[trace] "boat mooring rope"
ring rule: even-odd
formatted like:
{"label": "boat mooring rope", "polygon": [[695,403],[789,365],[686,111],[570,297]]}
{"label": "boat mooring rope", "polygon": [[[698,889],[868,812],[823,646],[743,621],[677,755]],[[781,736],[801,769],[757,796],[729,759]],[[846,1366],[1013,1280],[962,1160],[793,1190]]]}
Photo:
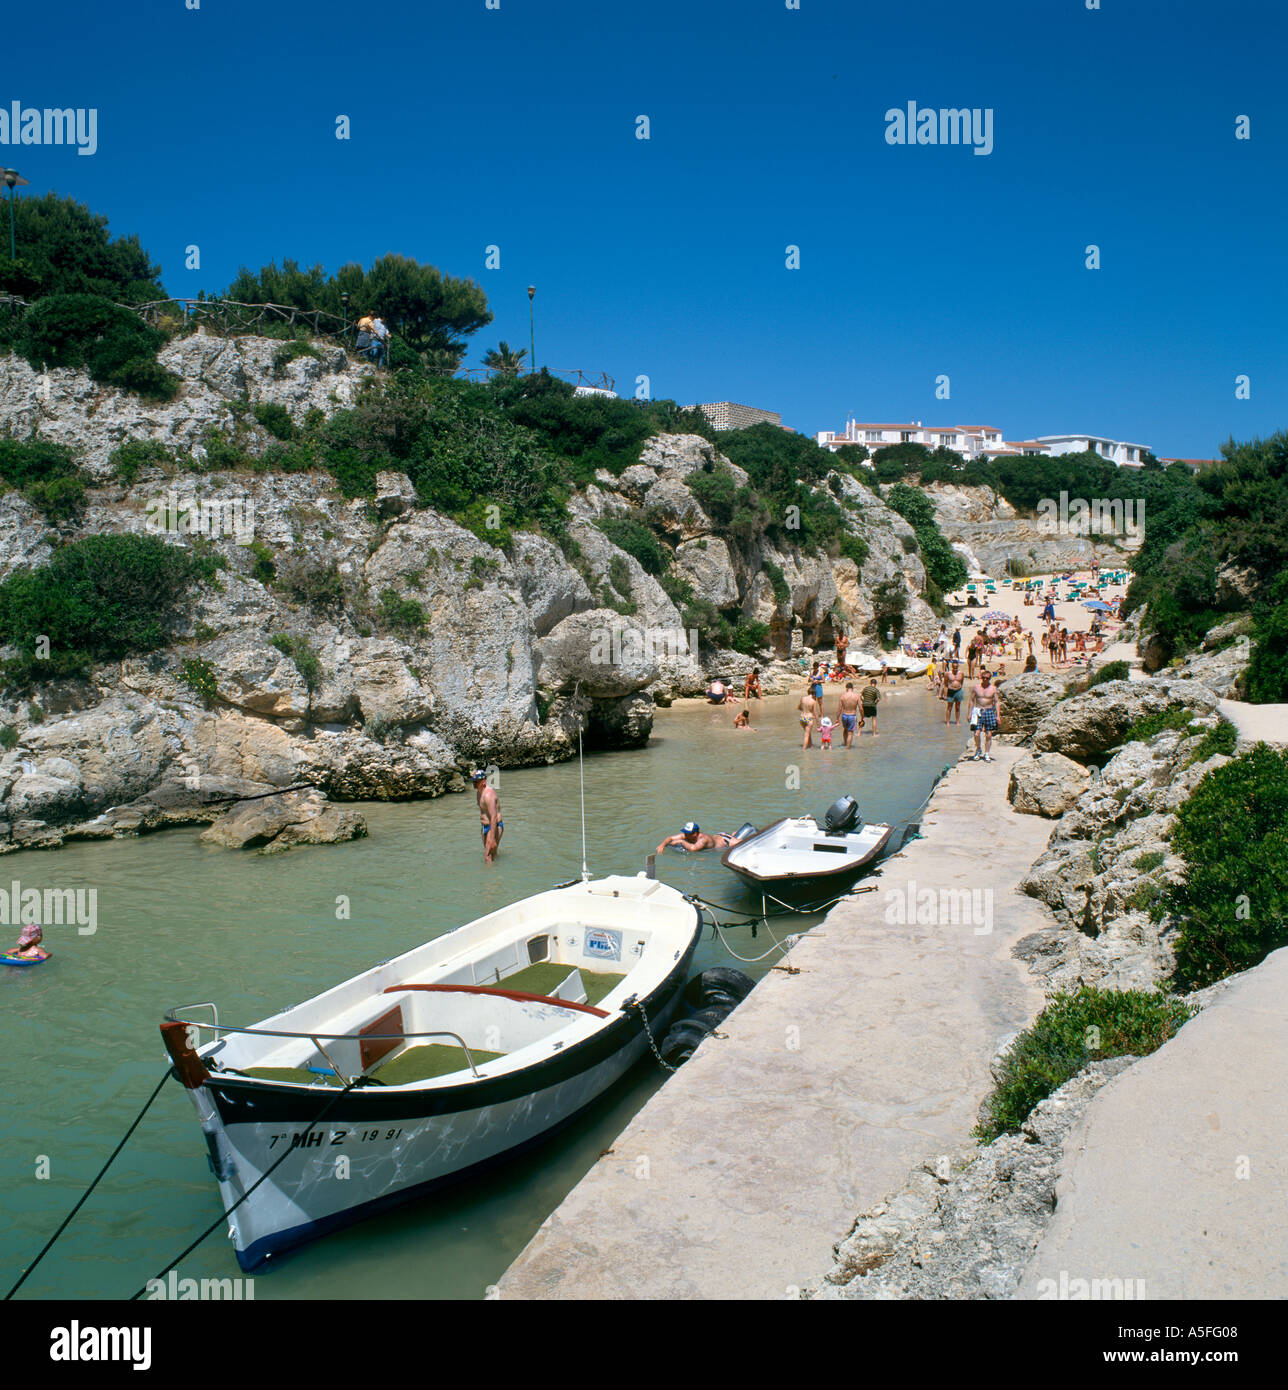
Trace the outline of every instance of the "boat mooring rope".
{"label": "boat mooring rope", "polygon": [[119,1154],[159,1094],[166,1081],[173,1075],[173,1068],[167,1068],[151,1095],[112,1153],[64,1220],[32,1262],[27,1267],[5,1296],[5,1301],[11,1299],[59,1238],[92,1193],[113,1162]]}
{"label": "boat mooring rope", "polygon": [[348,1082],[334,1094],[327,1104],[301,1135],[299,1144],[290,1146],[277,1159],[246,1191],[232,1206],[227,1209],[159,1273],[149,1280],[131,1296],[130,1301],[138,1300],[146,1293],[148,1285],[162,1279],[211,1235],[241,1204],[245,1202],[285,1159],[298,1150],[303,1153],[303,1142],[313,1130],[327,1116],[338,1101],[353,1088],[362,1077]]}

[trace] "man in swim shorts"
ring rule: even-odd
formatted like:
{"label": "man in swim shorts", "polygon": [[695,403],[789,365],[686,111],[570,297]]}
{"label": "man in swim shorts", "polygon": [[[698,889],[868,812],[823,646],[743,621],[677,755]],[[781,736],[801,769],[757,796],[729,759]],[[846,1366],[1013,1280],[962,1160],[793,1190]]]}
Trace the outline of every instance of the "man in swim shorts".
{"label": "man in swim shorts", "polygon": [[[997,718],[1000,708],[1000,693],[988,669],[983,669],[971,692],[971,704],[978,712],[974,736],[975,750],[971,760],[983,760],[991,763],[991,747],[992,737],[997,728]],[[982,754],[980,747],[981,733],[985,739]]]}
{"label": "man in swim shorts", "polygon": [[964,676],[960,669],[960,662],[955,659],[951,661],[949,669],[943,674],[942,687],[946,704],[945,721],[946,727],[952,719],[959,727],[963,696],[963,688]]}
{"label": "man in swim shorts", "polygon": [[860,696],[854,691],[853,682],[847,682],[844,691],[838,701],[838,718],[843,730],[843,744],[846,749],[851,748],[858,720],[858,712],[860,704]]}
{"label": "man in swim shorts", "polygon": [[503,831],[498,795],[495,789],[488,784],[486,772],[477,769],[471,775],[480,815],[480,824],[486,863],[490,864],[495,861]]}
{"label": "man in swim shorts", "polygon": [[862,711],[864,724],[870,723],[872,736],[877,737],[876,723],[877,706],[881,699],[881,694],[877,686],[870,680],[861,692]]}

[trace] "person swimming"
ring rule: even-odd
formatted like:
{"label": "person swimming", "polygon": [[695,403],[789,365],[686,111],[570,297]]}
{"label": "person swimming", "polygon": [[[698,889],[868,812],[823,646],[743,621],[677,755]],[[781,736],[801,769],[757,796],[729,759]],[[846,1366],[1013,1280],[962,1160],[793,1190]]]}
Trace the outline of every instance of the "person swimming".
{"label": "person swimming", "polygon": [[739,834],[701,832],[698,822],[690,821],[683,826],[681,832],[666,838],[658,845],[655,853],[663,853],[667,847],[674,847],[692,852],[696,852],[708,849],[726,849],[739,842]]}

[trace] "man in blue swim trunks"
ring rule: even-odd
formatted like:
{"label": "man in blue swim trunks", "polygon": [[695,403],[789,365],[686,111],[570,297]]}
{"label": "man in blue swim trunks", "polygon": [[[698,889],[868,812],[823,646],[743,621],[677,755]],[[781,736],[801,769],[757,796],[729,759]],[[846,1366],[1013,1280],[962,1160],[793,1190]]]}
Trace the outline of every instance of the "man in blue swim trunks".
{"label": "man in blue swim trunks", "polygon": [[838,717],[843,729],[843,743],[845,748],[851,748],[857,724],[860,696],[854,691],[853,682],[847,682],[844,693],[838,699]]}
{"label": "man in blue swim trunks", "polygon": [[480,827],[484,846],[485,862],[490,864],[495,861],[503,831],[497,791],[487,782],[487,774],[481,770],[476,770],[471,775],[480,814]]}
{"label": "man in blue swim trunks", "polygon": [[942,697],[946,703],[945,716],[946,727],[955,714],[955,722],[959,727],[963,698],[963,685],[965,677],[960,669],[960,662],[954,659],[943,676],[941,685]]}

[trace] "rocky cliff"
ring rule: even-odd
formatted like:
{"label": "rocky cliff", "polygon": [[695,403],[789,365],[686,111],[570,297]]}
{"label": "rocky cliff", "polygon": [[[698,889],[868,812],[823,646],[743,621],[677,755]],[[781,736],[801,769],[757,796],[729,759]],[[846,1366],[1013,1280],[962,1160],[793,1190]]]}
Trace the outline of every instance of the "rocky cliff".
{"label": "rocky cliff", "polygon": [[1107,565],[1125,564],[1140,544],[1140,535],[1076,535],[1066,528],[1057,531],[1038,518],[1020,517],[1012,505],[989,487],[934,483],[923,488],[934,504],[936,520],[947,541],[962,554],[971,571],[980,570],[994,576],[1049,573],[1067,568],[1086,568],[1094,558]]}
{"label": "rocky cliff", "polygon": [[[740,673],[752,658],[710,647],[705,633],[690,631],[660,582],[598,528],[605,517],[646,513],[671,552],[671,570],[715,608],[766,624],[779,657],[831,642],[838,620],[855,632],[873,618],[872,587],[893,578],[908,590],[907,631],[932,632],[938,620],[917,594],[925,579],[908,524],[848,475],[832,474],[829,490],[845,502],[846,526],[867,544],[863,566],[755,535],[735,545],[705,513],[685,481],[697,469],[726,466],[740,484],[746,476],[697,435],[656,435],[619,478],[606,471],[569,501],[571,546],[520,530],[502,548],[421,505],[406,475],[382,473],[373,499],[344,497],[329,473],[214,467],[211,442],[235,434],[253,461],[274,442],[254,418],[255,407],[281,407],[297,426],[354,405],[372,368],[323,342],[294,358],[272,340],[196,335],[170,342],[158,359],[184,383],[176,400],[160,406],[96,384],[80,370],[34,371],[17,356],[0,357],[0,421],[6,434],[67,445],[90,484],[81,514],[55,525],[15,490],[0,495],[0,579],[46,562],[57,547],[91,533],[167,531],[169,543],[190,544],[183,518],[201,517],[202,541],[222,566],[157,653],[94,668],[88,677],[5,694],[0,703],[8,750],[0,758],[0,849],[55,845],[67,838],[126,834],[187,820],[213,820],[232,799],[306,783],[337,799],[405,798],[464,788],[460,773],[471,764],[524,765],[571,757],[581,723],[591,747],[631,746],[648,740],[655,704],[703,690],[710,675]],[[157,441],[179,462],[143,467],[123,483],[111,455],[130,440]],[[213,683],[214,698],[198,698],[183,672],[202,664]],[[296,658],[301,641],[317,658],[310,669]],[[787,592],[771,580],[765,566],[778,567]]]}

